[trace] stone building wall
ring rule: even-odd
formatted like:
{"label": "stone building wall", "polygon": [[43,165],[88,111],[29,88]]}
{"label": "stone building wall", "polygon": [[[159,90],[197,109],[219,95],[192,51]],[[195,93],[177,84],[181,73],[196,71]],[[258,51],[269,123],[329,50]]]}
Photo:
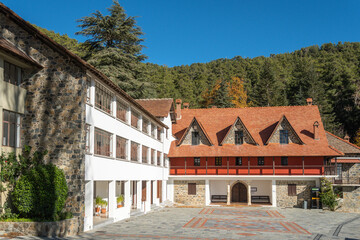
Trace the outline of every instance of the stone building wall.
{"label": "stone building wall", "polygon": [[[205,205],[205,180],[192,181],[190,180],[175,180],[174,183],[174,202],[179,203],[187,205]],[[196,183],[196,195],[188,195],[188,183]]]}
{"label": "stone building wall", "polygon": [[280,143],[280,130],[288,130],[289,143],[295,143],[299,144],[300,143],[296,135],[293,131],[289,124],[286,120],[283,120],[276,130],[272,136],[272,137],[269,142],[270,143]]}
{"label": "stone building wall", "polygon": [[193,131],[197,131],[199,132],[200,140],[200,144],[207,145],[211,145],[210,143],[201,129],[199,125],[195,122],[194,122],[192,126],[190,128],[182,142],[182,144],[191,145],[192,143],[192,133]]}
{"label": "stone building wall", "polygon": [[63,169],[65,173],[69,191],[68,198],[66,204],[66,209],[79,219],[79,231],[82,231],[84,212],[84,186],[85,168],[84,164],[85,134],[85,97],[86,93],[85,78],[85,70],[77,63],[71,61],[69,57],[54,50],[22,27],[13,22],[11,19],[0,12],[0,35],[12,43],[44,67],[41,70],[33,68],[26,69],[24,73],[24,81],[21,86],[27,90],[25,106],[25,114],[22,121],[22,132],[21,137],[22,145],[29,145],[35,150],[40,150],[45,149],[49,151],[45,161],[51,162]]}
{"label": "stone building wall", "polygon": [[[305,200],[308,201],[308,207],[310,207],[311,193],[311,188],[316,186],[316,185],[315,181],[300,181],[280,180],[276,180],[276,190],[277,206],[280,207],[303,207],[303,203]],[[295,196],[289,196],[288,193],[288,184],[296,184],[296,191],[297,195]]]}
{"label": "stone building wall", "polygon": [[356,212],[360,213],[360,187],[358,186],[344,186],[343,188],[342,186],[343,198],[343,199],[340,204],[338,210],[342,211],[351,212]]}
{"label": "stone building wall", "polygon": [[223,142],[223,144],[235,144],[235,131],[243,131],[243,139],[245,143],[251,144],[255,144],[255,143],[251,138],[247,131],[246,132],[245,128],[239,120],[235,125],[234,127],[230,128],[229,132]]}
{"label": "stone building wall", "polygon": [[[358,163],[344,163],[346,164],[342,164],[342,170],[341,175],[343,178],[360,178],[360,164]],[[357,179],[353,179],[355,180]]]}

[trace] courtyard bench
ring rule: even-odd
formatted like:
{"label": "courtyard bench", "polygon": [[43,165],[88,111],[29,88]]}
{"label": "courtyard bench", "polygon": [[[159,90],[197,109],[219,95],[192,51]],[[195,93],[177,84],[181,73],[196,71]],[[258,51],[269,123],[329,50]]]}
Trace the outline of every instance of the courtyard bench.
{"label": "courtyard bench", "polygon": [[212,195],[211,200],[211,202],[227,202],[227,196],[225,195]]}
{"label": "courtyard bench", "polygon": [[251,196],[251,202],[254,203],[270,203],[270,199],[269,196]]}

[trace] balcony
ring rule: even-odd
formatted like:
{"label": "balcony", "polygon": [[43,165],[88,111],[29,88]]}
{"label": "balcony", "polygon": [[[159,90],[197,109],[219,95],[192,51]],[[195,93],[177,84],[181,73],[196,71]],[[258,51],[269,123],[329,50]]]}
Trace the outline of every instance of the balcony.
{"label": "balcony", "polygon": [[170,175],[335,175],[335,169],[333,166],[315,165],[279,165],[247,166],[215,166],[207,165],[205,166],[171,166],[170,171]]}
{"label": "balcony", "polygon": [[334,185],[345,186],[360,186],[360,177],[345,177],[337,178],[333,177],[335,178],[328,178]]}

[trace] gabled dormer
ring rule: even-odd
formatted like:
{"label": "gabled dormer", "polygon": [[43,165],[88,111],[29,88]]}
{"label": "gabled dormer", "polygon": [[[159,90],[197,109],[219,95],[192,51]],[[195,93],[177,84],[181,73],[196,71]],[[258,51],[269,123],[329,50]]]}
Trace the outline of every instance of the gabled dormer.
{"label": "gabled dormer", "polygon": [[294,129],[288,120],[285,115],[283,115],[277,124],[272,133],[268,139],[265,144],[266,145],[270,143],[274,143],[287,144],[291,143],[300,144],[304,144],[304,143]]}
{"label": "gabled dormer", "polygon": [[241,117],[237,117],[237,118],[232,126],[231,126],[226,135],[220,144],[221,145],[226,144],[230,144],[241,145],[245,143],[250,144],[257,145],[256,141],[254,139],[240,118]]}
{"label": "gabled dormer", "polygon": [[210,139],[202,125],[198,120],[194,117],[190,124],[186,130],[182,137],[179,141],[177,145],[179,146],[184,144],[185,145],[206,145],[210,146],[213,145]]}

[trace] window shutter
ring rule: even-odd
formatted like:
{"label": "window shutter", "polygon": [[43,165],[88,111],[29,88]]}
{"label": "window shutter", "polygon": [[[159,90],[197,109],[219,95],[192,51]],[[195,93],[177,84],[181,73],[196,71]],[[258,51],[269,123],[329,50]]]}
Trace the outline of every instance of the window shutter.
{"label": "window shutter", "polygon": [[188,183],[188,195],[196,195],[196,183]]}
{"label": "window shutter", "polygon": [[297,195],[296,192],[296,184],[288,184],[288,196],[296,196]]}

